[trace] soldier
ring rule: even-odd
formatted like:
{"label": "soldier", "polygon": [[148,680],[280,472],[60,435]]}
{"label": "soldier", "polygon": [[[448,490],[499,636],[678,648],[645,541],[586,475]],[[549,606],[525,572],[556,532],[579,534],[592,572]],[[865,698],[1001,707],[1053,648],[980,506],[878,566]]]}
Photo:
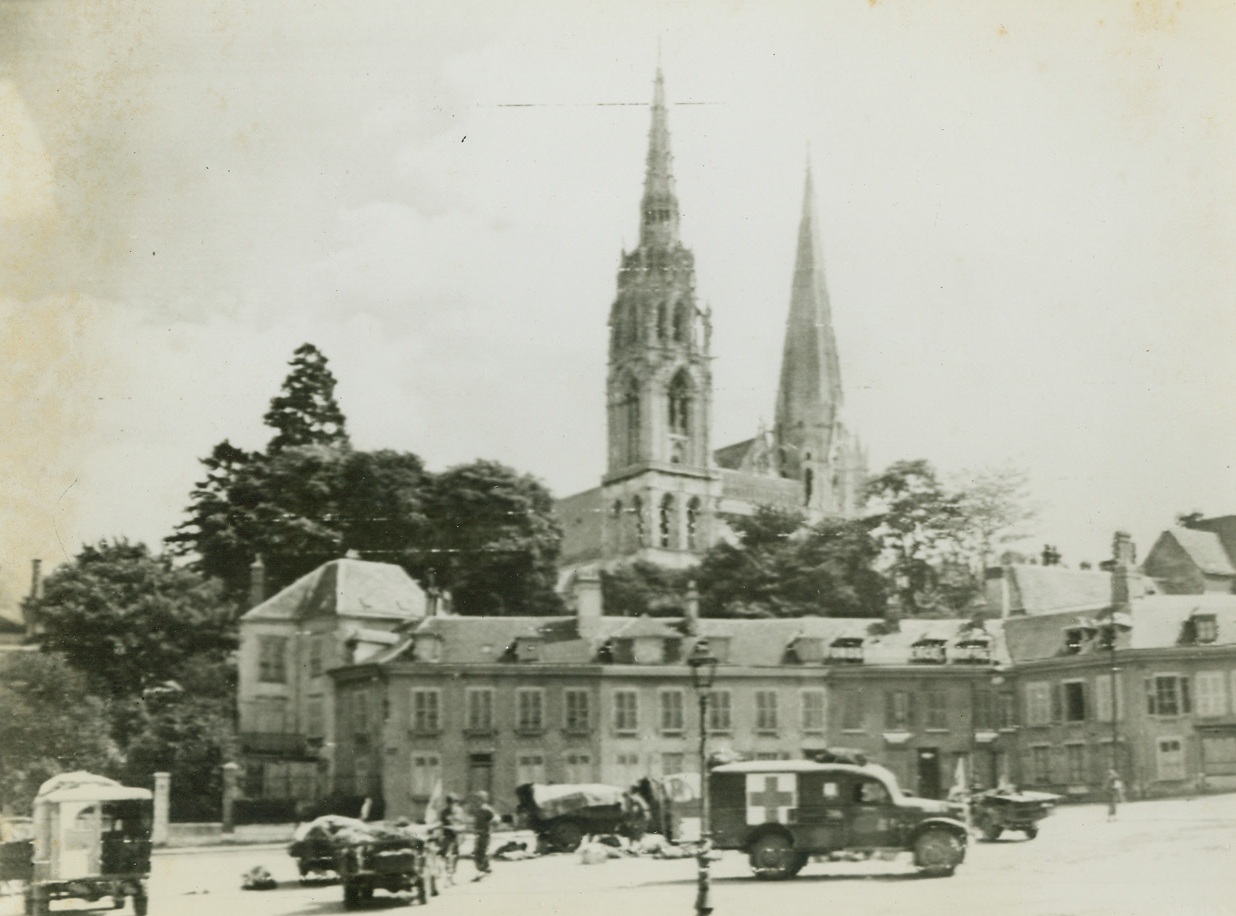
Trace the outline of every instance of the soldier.
{"label": "soldier", "polygon": [[473,860],[478,879],[490,872],[489,855],[489,848],[492,826],[497,817],[496,811],[490,806],[488,793],[482,790],[475,793],[473,808],[473,824],[475,835],[473,854]]}

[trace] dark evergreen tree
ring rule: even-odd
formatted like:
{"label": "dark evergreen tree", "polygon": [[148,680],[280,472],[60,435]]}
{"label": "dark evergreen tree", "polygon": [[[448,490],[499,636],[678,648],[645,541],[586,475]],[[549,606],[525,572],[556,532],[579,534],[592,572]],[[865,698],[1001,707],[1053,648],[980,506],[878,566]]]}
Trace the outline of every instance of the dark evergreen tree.
{"label": "dark evergreen tree", "polygon": [[289,447],[316,445],[344,448],[349,447],[345,418],[334,396],[336,381],[328,366],[326,357],[312,344],[305,343],[296,350],[290,363],[291,370],[285,379],[280,394],[273,398],[264,419],[265,424],[277,431],[266,449],[269,455]]}
{"label": "dark evergreen tree", "polygon": [[684,613],[685,599],[691,580],[699,574],[695,568],[681,570],[669,569],[643,560],[611,570],[602,570],[600,574],[605,614],[617,616],[678,616]]}

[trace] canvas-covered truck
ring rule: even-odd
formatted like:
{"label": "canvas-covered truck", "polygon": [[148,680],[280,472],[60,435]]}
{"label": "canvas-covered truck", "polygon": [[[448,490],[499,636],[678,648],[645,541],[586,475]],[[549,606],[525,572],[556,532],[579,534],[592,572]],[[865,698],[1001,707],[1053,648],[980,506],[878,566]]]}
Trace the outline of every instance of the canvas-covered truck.
{"label": "canvas-covered truck", "polygon": [[0,880],[24,882],[25,910],[29,916],[47,916],[52,900],[72,898],[94,901],[110,896],[116,909],[123,906],[126,898],[131,898],[135,916],[145,916],[148,906],[147,881],[150,867],[153,802],[150,790],[123,786],[111,779],[80,771],[57,775],[40,786],[34,801],[30,838],[10,841],[0,846]]}
{"label": "canvas-covered truck", "polygon": [[716,767],[709,773],[710,830],[714,847],[746,851],[756,876],[771,879],[788,878],[798,873],[812,857],[839,853],[877,855],[910,851],[915,865],[926,875],[949,876],[964,859],[968,840],[962,806],[904,795],[891,771],[874,764],[860,765],[794,760],[733,763]]}
{"label": "canvas-covered truck", "polygon": [[586,835],[621,834],[634,838],[646,828],[646,819],[631,809],[625,798],[624,789],[602,784],[541,785],[528,783],[516,787],[517,815],[523,825],[536,832],[541,846],[548,851],[575,851]]}

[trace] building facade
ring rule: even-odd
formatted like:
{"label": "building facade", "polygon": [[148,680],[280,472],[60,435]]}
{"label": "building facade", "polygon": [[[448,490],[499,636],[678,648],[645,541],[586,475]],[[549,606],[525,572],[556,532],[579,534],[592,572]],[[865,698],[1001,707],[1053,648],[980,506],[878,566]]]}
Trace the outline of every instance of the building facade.
{"label": "building facade", "polygon": [[[243,791],[246,798],[306,803],[321,799],[333,781],[335,742],[335,695],[327,670],[356,663],[398,642],[398,628],[425,615],[429,601],[421,589],[399,566],[343,558],[326,564],[251,608],[240,620],[238,658],[238,709]],[[260,559],[254,568],[255,597],[262,595]]]}
{"label": "building facade", "polygon": [[809,519],[854,515],[860,503],[866,456],[844,421],[840,367],[826,283],[810,171],[806,180],[773,430],[714,451],[711,436],[713,385],[711,344],[712,316],[698,301],[694,256],[682,241],[663,76],[656,75],[637,247],[621,255],[616,295],[609,314],[609,355],[606,387],[607,465],[599,487],[559,500],[556,510],[564,529],[563,560],[566,572],[597,562],[609,565],[640,559],[671,567],[688,567],[725,534],[724,514],[748,514],[761,504],[800,509]]}

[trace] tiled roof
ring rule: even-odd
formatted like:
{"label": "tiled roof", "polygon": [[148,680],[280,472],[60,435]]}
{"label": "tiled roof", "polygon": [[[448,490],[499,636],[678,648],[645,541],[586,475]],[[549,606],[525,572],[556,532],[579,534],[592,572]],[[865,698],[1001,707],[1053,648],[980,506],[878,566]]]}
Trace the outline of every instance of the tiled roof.
{"label": "tiled roof", "polygon": [[[1211,646],[1236,646],[1236,596],[1216,593],[1194,595],[1148,595],[1131,602],[1132,630],[1116,644],[1118,649],[1164,649],[1184,644],[1188,633],[1187,623],[1194,614],[1214,614],[1217,624],[1217,638]],[[1084,627],[1095,623],[1096,615],[1087,613],[1058,613],[1007,619],[1004,624],[1008,649],[1014,664],[1065,656],[1065,630],[1071,627]],[[1086,644],[1080,654],[1104,651],[1093,644]]]}
{"label": "tiled roof", "polygon": [[1014,614],[1039,614],[1081,609],[1096,609],[1106,606],[1111,600],[1111,576],[1107,572],[1071,569],[1063,566],[1042,566],[1019,564],[1005,567],[1005,576],[1009,577],[1010,597],[1010,612]]}
{"label": "tiled roof", "polygon": [[359,617],[394,619],[410,619],[423,616],[426,610],[426,595],[413,579],[399,566],[355,559],[341,559],[326,563],[296,581],[242,616],[241,620],[302,620],[319,616]]}
{"label": "tiled roof", "polygon": [[[609,641],[639,635],[680,636],[684,633],[683,618],[645,618],[601,617],[591,639],[580,638],[575,617],[472,617],[441,616],[424,619],[403,643],[378,657],[379,662],[410,661],[408,649],[417,637],[434,636],[442,642],[438,664],[483,664],[511,660],[509,650],[519,638],[539,637],[543,641],[539,662],[559,664],[597,664],[599,649]],[[836,638],[861,638],[865,664],[910,664],[913,645],[921,639],[941,639],[951,648],[972,633],[967,619],[903,619],[897,632],[885,633],[882,619],[809,617],[785,619],[700,619],[699,629],[701,637],[729,640],[728,664],[753,667],[780,666],[787,663],[787,650],[797,638],[822,639],[825,652]],[[1009,662],[1001,637],[1003,621],[989,620],[982,626],[992,638],[993,663]]]}
{"label": "tiled roof", "polygon": [[1191,529],[1180,527],[1165,531],[1163,536],[1173,538],[1203,574],[1227,576],[1236,575],[1236,571],[1219,535],[1213,531]]}

